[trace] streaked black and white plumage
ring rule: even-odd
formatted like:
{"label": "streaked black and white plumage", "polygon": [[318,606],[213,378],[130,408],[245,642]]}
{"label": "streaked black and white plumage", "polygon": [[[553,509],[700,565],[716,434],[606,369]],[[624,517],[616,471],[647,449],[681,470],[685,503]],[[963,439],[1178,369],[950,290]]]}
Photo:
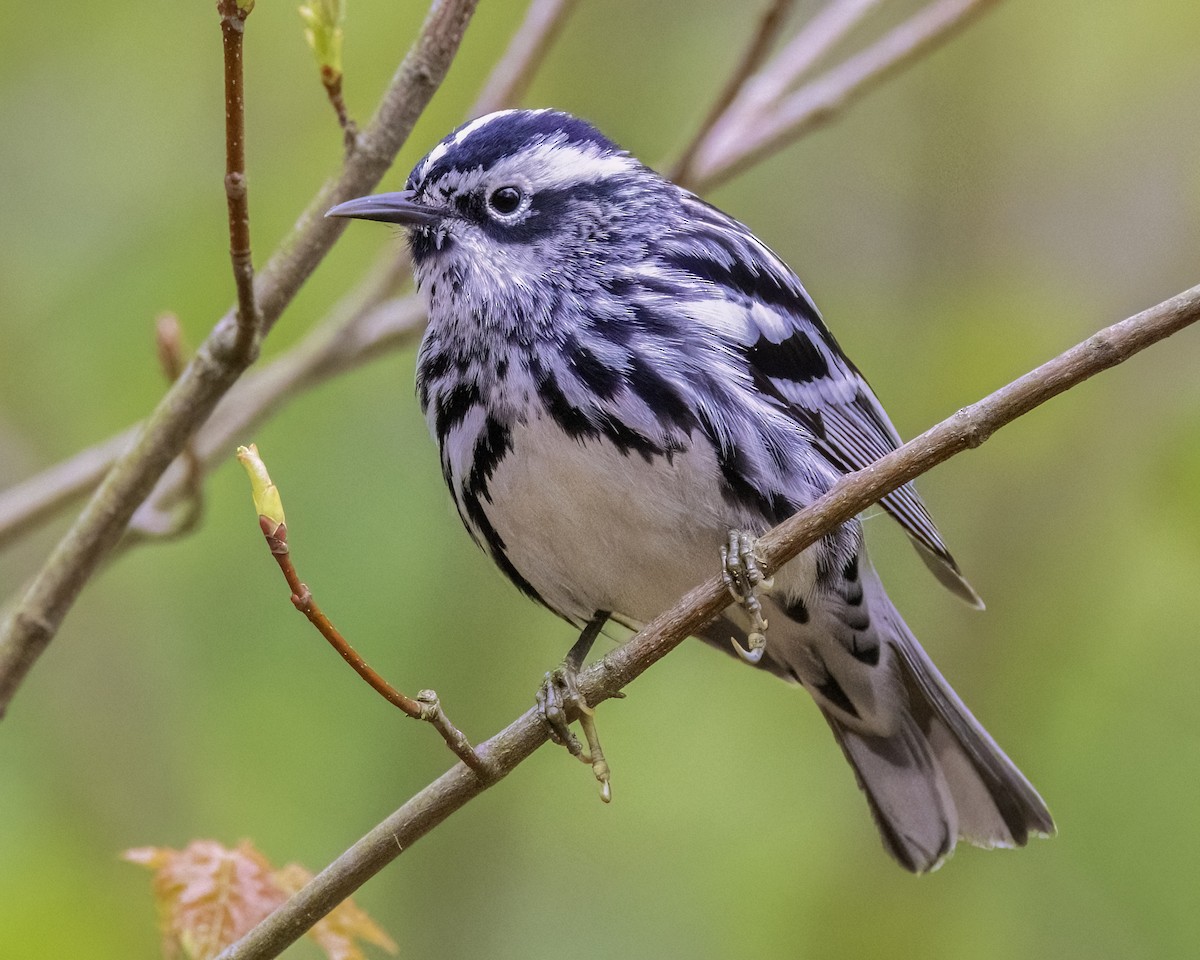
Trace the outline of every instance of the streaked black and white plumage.
{"label": "streaked black and white plumage", "polygon": [[[714,572],[730,531],[761,533],[822,495],[841,474],[866,466],[901,442],[867,382],[839,347],[795,274],[742,224],[651,171],[588,124],[563,112],[503,111],[471,121],[450,134],[416,166],[403,192],[352,200],[332,213],[404,224],[408,230],[417,277],[429,307],[429,326],[418,355],[417,393],[440,452],[444,476],[465,527],[517,587],[578,627],[607,610],[631,625],[648,621]],[[860,523],[844,524],[778,572],[763,605],[770,628],[761,667],[810,691],[855,771],[889,851],[910,871],[929,871],[950,854],[959,836],[984,847],[1023,845],[1030,835],[1053,833],[1053,822],[1038,794],[963,705],[896,612],[866,556]],[[960,597],[978,604],[914,488],[908,484],[882,501],[939,579]],[[731,634],[745,641],[750,622],[742,607],[731,606],[703,637],[728,652]]]}

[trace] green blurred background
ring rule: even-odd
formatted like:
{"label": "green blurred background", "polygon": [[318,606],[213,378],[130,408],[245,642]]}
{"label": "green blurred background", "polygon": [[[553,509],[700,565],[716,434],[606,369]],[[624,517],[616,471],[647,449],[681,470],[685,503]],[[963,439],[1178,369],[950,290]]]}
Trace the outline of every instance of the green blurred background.
{"label": "green blurred background", "polygon": [[[616,801],[602,807],[586,768],[546,749],[373,880],[358,897],[413,957],[1194,957],[1200,937],[1200,706],[1195,685],[1200,555],[1200,332],[1190,330],[1038,411],[923,479],[921,488],[989,610],[974,614],[937,588],[888,520],[869,522],[875,557],[898,603],[954,685],[1049,800],[1062,834],[1017,853],[962,849],[938,874],[914,880],[887,860],[844,761],[807,697],[691,642],[601,711]],[[1200,280],[1200,4],[1009,0],[955,41],[821,130],[712,195],[795,265],[843,344],[869,377],[908,437],[1089,334]],[[128,554],[92,582],[0,725],[0,956],[149,958],[159,949],[147,873],[117,859],[126,846],[251,837],[271,858],[319,867],[449,764],[441,743],[368,692],[293,611],[261,541],[234,452],[209,481],[207,520],[194,537]],[[211,3],[7,3],[0,41],[0,485],[14,482],[141,417],[164,392],[153,350],[153,317],[173,309],[195,344],[231,300],[224,219],[220,37]],[[458,526],[413,396],[411,350],[299,397],[254,435],[283,489],[302,575],[372,664],[405,688],[436,686],[453,718],[474,738],[490,734],[526,708],[541,677],[572,641],[566,627],[510,590]],[[669,160],[706,109],[760,3],[593,1],[582,4],[526,101],[580,112],[649,162]],[[259,0],[247,37],[249,155],[255,248],[261,261],[340,157],[340,141],[290,2]],[[457,63],[385,185],[394,189],[425,150],[460,120],[524,9],[516,0],[483,2]],[[352,0],[346,50],[348,104],[364,120],[425,12],[424,3]],[[298,339],[393,238],[385,229],[353,226],[271,335],[268,356]],[[0,554],[0,587],[7,594],[35,569],[63,522]]]}

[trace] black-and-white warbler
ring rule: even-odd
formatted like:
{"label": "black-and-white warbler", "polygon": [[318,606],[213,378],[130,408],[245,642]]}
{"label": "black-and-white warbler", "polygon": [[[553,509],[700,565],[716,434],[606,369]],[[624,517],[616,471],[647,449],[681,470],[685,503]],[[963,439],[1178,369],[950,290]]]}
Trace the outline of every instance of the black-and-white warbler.
{"label": "black-and-white warbler", "polygon": [[[725,651],[730,649],[812,694],[857,775],[889,851],[910,871],[938,866],[960,837],[983,846],[1016,846],[1055,829],[1041,798],[960,701],[902,621],[866,557],[860,523],[848,522],[780,570],[759,598],[744,595],[757,584],[750,539],[816,499],[843,473],[868,465],[901,441],[865,379],[842,352],[795,274],[742,224],[653,172],[586,123],[563,112],[502,111],[471,121],[450,134],[415,167],[404,190],[341,203],[330,214],[402,224],[408,229],[416,275],[429,307],[429,323],[418,358],[417,393],[440,452],[443,473],[465,527],[516,586],[585,632],[567,660],[576,668],[608,615],[633,626],[649,620],[714,572],[723,553],[746,603],[732,606],[702,636]],[[978,604],[911,484],[882,501],[939,579],[960,597]],[[763,613],[772,625],[763,647]]]}

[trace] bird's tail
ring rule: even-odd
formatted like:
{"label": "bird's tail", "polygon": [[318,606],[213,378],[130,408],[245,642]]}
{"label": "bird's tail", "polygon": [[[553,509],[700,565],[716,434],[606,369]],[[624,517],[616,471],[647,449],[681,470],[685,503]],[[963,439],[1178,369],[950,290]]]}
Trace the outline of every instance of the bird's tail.
{"label": "bird's tail", "polygon": [[[884,736],[856,730],[822,709],[869,802],[886,847],[905,868],[918,873],[936,868],[952,851],[958,837],[982,847],[1022,847],[1030,836],[1048,836],[1056,831],[1052,817],[1035,789],[972,715],[917,642],[876,581],[874,591],[868,582],[873,618],[897,654],[894,665],[909,701],[895,730]],[[875,580],[871,570],[864,579]]]}

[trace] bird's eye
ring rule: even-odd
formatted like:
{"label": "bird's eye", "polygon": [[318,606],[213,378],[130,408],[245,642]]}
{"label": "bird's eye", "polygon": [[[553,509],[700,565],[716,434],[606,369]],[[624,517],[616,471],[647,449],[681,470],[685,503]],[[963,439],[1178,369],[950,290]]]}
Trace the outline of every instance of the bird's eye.
{"label": "bird's eye", "polygon": [[488,198],[488,205],[494,211],[502,215],[509,215],[515,212],[521,204],[523,197],[522,191],[514,186],[503,186],[493,191]]}

